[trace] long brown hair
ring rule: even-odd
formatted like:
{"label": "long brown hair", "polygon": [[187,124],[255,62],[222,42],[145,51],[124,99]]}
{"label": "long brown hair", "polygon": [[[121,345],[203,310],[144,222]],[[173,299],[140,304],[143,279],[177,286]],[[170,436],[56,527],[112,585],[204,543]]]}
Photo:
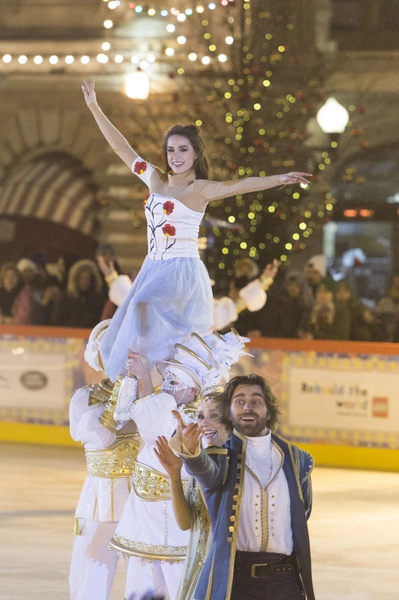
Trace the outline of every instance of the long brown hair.
{"label": "long brown hair", "polygon": [[264,378],[259,375],[253,374],[248,374],[250,375],[238,376],[231,379],[227,384],[223,393],[226,394],[230,406],[234,392],[239,385],[249,385],[247,386],[259,385],[262,390],[269,417],[267,424],[268,428],[273,432],[276,428],[277,424],[279,423],[280,411],[278,407],[278,400],[271,390],[269,383]]}
{"label": "long brown hair", "polygon": [[168,139],[173,135],[179,135],[188,139],[197,155],[194,164],[195,179],[209,179],[209,167],[207,159],[205,155],[205,144],[201,137],[199,128],[193,124],[185,125],[177,124],[167,131],[163,139],[162,148],[162,153],[165,172],[168,173],[170,169],[167,158],[167,149]]}

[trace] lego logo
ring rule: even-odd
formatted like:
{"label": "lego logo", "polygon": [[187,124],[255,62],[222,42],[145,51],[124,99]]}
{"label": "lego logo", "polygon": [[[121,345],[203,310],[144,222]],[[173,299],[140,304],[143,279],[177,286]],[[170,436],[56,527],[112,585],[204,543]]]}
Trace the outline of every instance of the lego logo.
{"label": "lego logo", "polygon": [[388,398],[386,397],[374,397],[372,400],[372,413],[373,417],[386,418],[388,417]]}

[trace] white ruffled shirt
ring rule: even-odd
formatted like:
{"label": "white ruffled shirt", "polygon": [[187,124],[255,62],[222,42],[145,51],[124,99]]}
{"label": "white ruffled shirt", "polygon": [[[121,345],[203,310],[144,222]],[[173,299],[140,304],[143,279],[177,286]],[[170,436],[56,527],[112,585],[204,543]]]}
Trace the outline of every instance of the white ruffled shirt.
{"label": "white ruffled shirt", "polygon": [[270,432],[266,436],[247,437],[247,444],[243,494],[238,530],[237,550],[252,552],[270,552],[290,555],[293,550],[289,490],[285,475],[282,468],[284,456],[278,446],[272,442]]}

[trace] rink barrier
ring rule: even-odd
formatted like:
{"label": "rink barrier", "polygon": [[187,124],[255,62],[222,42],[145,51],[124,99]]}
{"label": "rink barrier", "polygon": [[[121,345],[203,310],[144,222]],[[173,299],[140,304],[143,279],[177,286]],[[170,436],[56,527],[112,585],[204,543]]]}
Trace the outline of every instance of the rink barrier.
{"label": "rink barrier", "polygon": [[[311,453],[318,465],[379,470],[399,471],[399,401],[396,397],[399,384],[399,345],[386,343],[302,340],[254,338],[249,346],[253,357],[244,357],[235,370],[235,374],[259,373],[267,379],[280,402],[282,418],[278,433]],[[84,349],[90,330],[48,327],[0,325],[0,441],[79,447],[69,436],[68,421],[68,397],[79,387],[100,379],[101,375],[88,367],[83,358]]]}

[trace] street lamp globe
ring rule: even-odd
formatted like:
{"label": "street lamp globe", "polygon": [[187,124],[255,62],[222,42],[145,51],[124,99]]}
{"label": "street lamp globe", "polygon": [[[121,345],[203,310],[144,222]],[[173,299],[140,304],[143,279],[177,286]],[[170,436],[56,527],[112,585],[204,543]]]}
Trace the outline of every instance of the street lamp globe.
{"label": "street lamp globe", "polygon": [[135,72],[130,74],[125,77],[125,93],[129,98],[136,99],[145,100],[148,98],[150,89],[150,82],[148,74],[143,71],[139,70]]}
{"label": "street lamp globe", "polygon": [[317,121],[323,132],[327,134],[340,134],[344,132],[349,120],[349,113],[335,98],[331,97],[326,102],[320,109],[317,114]]}

